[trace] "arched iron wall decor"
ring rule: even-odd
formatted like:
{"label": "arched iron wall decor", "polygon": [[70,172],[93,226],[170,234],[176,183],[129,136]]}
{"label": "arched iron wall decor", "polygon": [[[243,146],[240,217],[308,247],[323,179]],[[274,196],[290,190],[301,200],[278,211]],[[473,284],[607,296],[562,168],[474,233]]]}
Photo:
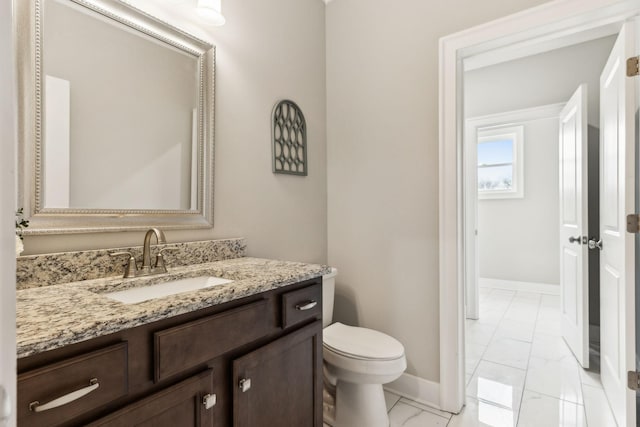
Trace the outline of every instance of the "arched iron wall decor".
{"label": "arched iron wall decor", "polygon": [[304,116],[301,110],[293,101],[287,100],[283,100],[276,103],[272,113],[272,138],[273,172],[277,173],[307,176],[307,165],[306,124]]}

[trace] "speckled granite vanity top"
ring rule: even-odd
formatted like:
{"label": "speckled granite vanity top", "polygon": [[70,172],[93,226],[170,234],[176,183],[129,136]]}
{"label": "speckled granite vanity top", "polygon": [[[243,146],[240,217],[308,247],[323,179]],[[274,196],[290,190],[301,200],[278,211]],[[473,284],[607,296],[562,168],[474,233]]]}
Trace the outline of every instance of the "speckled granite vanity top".
{"label": "speckled granite vanity top", "polygon": [[[22,289],[17,291],[17,354],[19,358],[24,357],[133,327],[259,293],[323,275],[330,271],[328,266],[244,257],[199,264],[169,268],[168,274],[129,279],[113,277]],[[169,296],[133,304],[124,304],[106,297],[104,293],[179,279],[200,276],[214,276],[234,280],[227,284]]]}

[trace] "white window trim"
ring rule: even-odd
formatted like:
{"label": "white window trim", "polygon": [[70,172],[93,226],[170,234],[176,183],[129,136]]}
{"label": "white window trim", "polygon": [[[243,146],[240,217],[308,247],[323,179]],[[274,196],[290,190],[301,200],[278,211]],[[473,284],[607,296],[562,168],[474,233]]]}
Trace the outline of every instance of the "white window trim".
{"label": "white window trim", "polygon": [[523,151],[524,129],[524,125],[510,125],[508,126],[499,126],[487,128],[479,128],[477,131],[477,144],[492,141],[499,139],[509,139],[513,140],[512,185],[512,190],[478,190],[478,199],[499,199],[520,198],[524,198],[524,155]]}

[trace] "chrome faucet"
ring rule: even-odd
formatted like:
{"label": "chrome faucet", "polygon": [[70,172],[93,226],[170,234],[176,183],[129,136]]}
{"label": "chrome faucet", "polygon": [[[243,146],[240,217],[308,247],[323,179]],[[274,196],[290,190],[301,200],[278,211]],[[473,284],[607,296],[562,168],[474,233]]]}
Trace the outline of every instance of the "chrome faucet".
{"label": "chrome faucet", "polygon": [[166,273],[167,271],[164,259],[163,253],[169,251],[176,250],[176,248],[163,248],[157,253],[154,266],[151,262],[151,238],[155,235],[157,244],[166,244],[166,239],[164,234],[159,228],[151,228],[145,234],[143,247],[142,266],[139,268],[136,260],[132,253],[128,251],[110,253],[110,256],[128,256],[128,261],[124,273],[124,278],[138,277],[143,276]]}

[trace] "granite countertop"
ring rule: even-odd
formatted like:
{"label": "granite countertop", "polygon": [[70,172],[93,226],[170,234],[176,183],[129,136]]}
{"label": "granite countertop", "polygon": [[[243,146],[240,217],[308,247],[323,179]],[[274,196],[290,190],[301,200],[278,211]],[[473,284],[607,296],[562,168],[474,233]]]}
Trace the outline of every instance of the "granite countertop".
{"label": "granite countertop", "polygon": [[[187,266],[170,268],[167,274],[128,279],[113,277],[17,290],[17,357],[21,358],[152,322],[245,297],[330,273],[330,267],[321,265],[243,257],[239,258]],[[234,281],[228,284],[187,292],[134,304],[123,304],[102,295],[104,293],[179,279],[205,275],[221,277]]]}

